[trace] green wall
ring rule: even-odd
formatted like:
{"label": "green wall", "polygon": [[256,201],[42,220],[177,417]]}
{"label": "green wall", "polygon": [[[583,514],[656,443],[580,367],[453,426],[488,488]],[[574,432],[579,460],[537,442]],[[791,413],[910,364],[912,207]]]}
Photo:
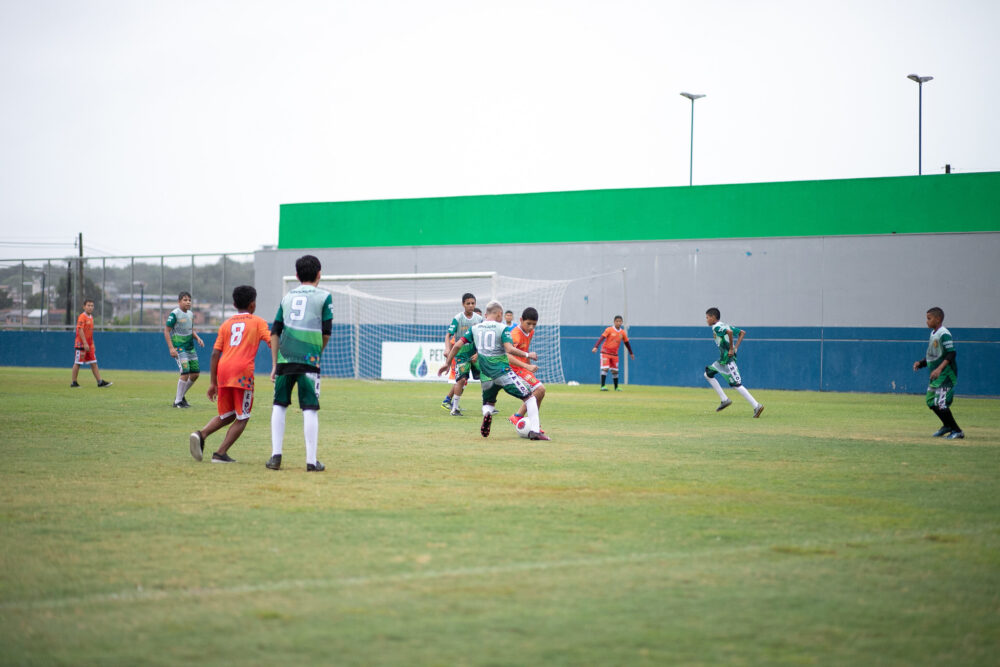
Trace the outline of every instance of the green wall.
{"label": "green wall", "polygon": [[[583,242],[912,233],[1000,231],[1000,172],[885,178],[563,192],[321,203],[283,204],[280,209],[279,249],[409,246],[520,242]],[[474,231],[479,229],[492,230],[479,237]]]}

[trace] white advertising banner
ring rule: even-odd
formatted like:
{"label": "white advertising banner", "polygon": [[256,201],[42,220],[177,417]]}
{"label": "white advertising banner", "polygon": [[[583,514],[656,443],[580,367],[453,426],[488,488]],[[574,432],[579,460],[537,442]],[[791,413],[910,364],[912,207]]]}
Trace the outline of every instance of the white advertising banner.
{"label": "white advertising banner", "polygon": [[443,342],[382,342],[381,355],[381,379],[392,380],[427,381],[448,381],[448,373],[439,377],[437,373],[439,368],[443,365],[445,359],[444,346]]}

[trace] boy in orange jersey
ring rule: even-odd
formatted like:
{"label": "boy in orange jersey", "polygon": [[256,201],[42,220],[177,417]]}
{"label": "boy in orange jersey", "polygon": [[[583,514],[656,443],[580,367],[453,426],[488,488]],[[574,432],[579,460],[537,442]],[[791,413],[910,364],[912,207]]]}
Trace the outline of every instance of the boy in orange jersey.
{"label": "boy in orange jersey", "polygon": [[[522,313],[519,324],[514,326],[509,332],[514,347],[525,353],[529,352],[530,346],[538,320],[538,311],[532,307],[528,307]],[[542,382],[537,378],[528,365],[518,357],[510,356],[508,358],[512,371],[526,382],[537,402],[539,409],[545,394],[545,388]],[[527,408],[526,403],[522,403],[521,407],[508,419],[516,426],[526,413]],[[545,432],[539,429],[540,434]]]}
{"label": "boy in orange jersey", "polygon": [[110,387],[113,383],[103,380],[100,375],[96,358],[96,352],[93,337],[93,313],[95,305],[93,299],[86,299],[83,306],[84,312],[79,315],[76,326],[74,344],[75,354],[72,375],[71,387],[79,387],[78,374],[80,365],[89,365],[99,387]]}
{"label": "boy in orange jersey", "polygon": [[618,382],[619,368],[619,357],[618,353],[620,344],[624,343],[629,352],[630,357],[634,361],[635,357],[623,326],[623,319],[622,315],[616,315],[613,321],[613,325],[606,328],[593,347],[592,352],[596,353],[601,346],[601,382],[600,391],[608,391],[606,384],[607,371],[611,369],[615,391],[620,391]]}
{"label": "boy in orange jersey", "polygon": [[271,346],[271,337],[267,322],[253,314],[256,308],[256,290],[252,286],[242,285],[233,290],[233,303],[238,313],[225,321],[220,328],[212,353],[210,371],[210,384],[207,391],[208,399],[217,401],[218,413],[203,428],[190,434],[189,443],[191,455],[198,461],[202,461],[205,438],[226,425],[231,425],[218,449],[212,456],[212,463],[235,463],[226,453],[246,428],[253,402],[254,378],[254,361],[260,341]]}

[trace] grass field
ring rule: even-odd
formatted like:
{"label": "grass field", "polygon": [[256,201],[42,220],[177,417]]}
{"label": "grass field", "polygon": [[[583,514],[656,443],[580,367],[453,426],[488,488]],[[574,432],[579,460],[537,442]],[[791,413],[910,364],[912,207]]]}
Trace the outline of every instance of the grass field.
{"label": "grass field", "polygon": [[[954,411],[968,439],[948,442],[928,437],[939,425],[918,396],[756,391],[767,408],[759,421],[734,391],[734,406],[717,415],[712,390],[630,386],[622,393],[598,393],[595,386],[552,387],[541,412],[551,443],[529,443],[500,421],[488,441],[480,438],[476,390],[467,393],[465,418],[453,418],[440,408],[441,386],[341,381],[325,381],[319,451],[327,472],[305,474],[300,413],[290,409],[283,470],[268,471],[270,404],[266,379],[248,430],[231,452],[238,465],[197,464],[187,452],[187,434],[212,417],[202,378],[191,392],[192,410],[171,409],[175,380],[170,374],[104,371],[116,385],[99,391],[83,372],[84,387],[68,388],[69,370],[2,368],[0,374],[0,413],[5,421],[0,476],[0,661],[4,664],[491,664],[997,664],[1000,653],[1000,401],[959,398]],[[504,396],[500,406],[507,415],[515,402]]]}

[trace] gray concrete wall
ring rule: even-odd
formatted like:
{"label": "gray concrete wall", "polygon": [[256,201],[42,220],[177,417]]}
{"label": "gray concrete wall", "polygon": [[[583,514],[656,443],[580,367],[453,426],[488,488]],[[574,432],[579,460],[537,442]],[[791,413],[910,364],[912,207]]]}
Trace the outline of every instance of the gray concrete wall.
{"label": "gray concrete wall", "polygon": [[[555,279],[577,278],[568,289],[563,305],[562,324],[597,326],[626,310],[629,326],[703,326],[705,308],[715,306],[722,310],[724,319],[747,326],[921,327],[927,307],[941,305],[951,327],[1000,328],[1000,232],[982,233],[855,236],[604,243],[522,244],[313,250],[328,274],[491,271],[528,278]],[[282,276],[294,274],[294,262],[303,250],[258,251],[255,256],[259,315],[271,318],[281,297]],[[627,308],[623,298],[623,274],[601,275],[624,269]]]}

